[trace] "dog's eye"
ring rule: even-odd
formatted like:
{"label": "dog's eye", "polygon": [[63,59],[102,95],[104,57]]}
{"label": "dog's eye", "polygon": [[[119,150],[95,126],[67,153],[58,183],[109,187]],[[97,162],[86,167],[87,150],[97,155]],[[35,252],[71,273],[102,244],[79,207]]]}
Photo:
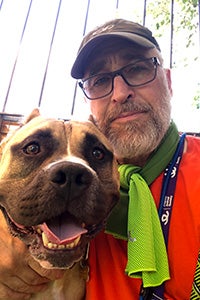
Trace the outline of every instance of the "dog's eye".
{"label": "dog's eye", "polygon": [[104,158],[105,154],[103,150],[99,148],[95,148],[95,150],[94,148],[92,153],[95,158],[99,160],[102,160]]}
{"label": "dog's eye", "polygon": [[29,155],[35,155],[39,153],[40,152],[40,148],[39,144],[35,143],[31,143],[33,144],[30,144],[26,146],[23,148],[23,152]]}

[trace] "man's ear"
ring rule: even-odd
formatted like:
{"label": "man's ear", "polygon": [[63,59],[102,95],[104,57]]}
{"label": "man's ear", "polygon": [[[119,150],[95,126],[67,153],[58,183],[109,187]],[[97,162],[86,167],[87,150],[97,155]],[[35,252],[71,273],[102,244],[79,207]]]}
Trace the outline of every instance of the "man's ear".
{"label": "man's ear", "polygon": [[169,90],[170,90],[171,96],[173,95],[172,85],[171,76],[171,70],[169,69],[165,69],[166,76]]}
{"label": "man's ear", "polygon": [[25,118],[24,124],[28,123],[30,121],[34,118],[40,116],[40,112],[38,108],[34,108],[36,109],[33,109],[31,113]]}

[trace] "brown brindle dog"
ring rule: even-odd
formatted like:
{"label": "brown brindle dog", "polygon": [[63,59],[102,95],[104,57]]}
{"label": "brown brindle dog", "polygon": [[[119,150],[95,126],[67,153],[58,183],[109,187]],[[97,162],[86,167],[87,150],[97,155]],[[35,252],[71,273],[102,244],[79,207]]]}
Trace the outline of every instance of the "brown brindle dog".
{"label": "brown brindle dog", "polygon": [[107,218],[119,198],[119,179],[116,162],[113,155],[112,150],[107,140],[91,122],[66,121],[42,118],[36,110],[27,120],[26,124],[15,131],[13,135],[3,140],[1,147],[0,176],[0,204],[2,212],[0,216],[5,218],[12,234],[22,240],[26,245],[32,256],[45,268],[59,268],[66,269],[64,277],[50,284],[48,290],[32,297],[32,299],[63,300],[76,300],[84,298],[86,278],[82,264],[85,258],[89,242],[104,226]]}

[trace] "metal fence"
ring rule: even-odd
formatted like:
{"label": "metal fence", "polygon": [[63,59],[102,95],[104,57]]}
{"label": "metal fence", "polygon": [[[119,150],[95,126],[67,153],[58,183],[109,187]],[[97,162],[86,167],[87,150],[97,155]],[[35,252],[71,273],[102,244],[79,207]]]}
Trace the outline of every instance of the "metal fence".
{"label": "metal fence", "polygon": [[[0,112],[11,114],[27,114],[33,107],[39,107],[47,114],[65,118],[75,114],[81,114],[87,110],[82,102],[82,95],[77,87],[75,82],[70,76],[70,69],[80,42],[83,35],[95,26],[100,24],[107,20],[118,17],[130,19],[145,25],[153,31],[159,40],[167,66],[174,69],[176,74],[177,69],[187,70],[188,78],[184,78],[189,85],[188,89],[194,93],[186,97],[186,107],[192,100],[194,105],[200,100],[200,76],[194,72],[199,72],[199,57],[200,49],[199,45],[200,35],[199,18],[200,0],[167,0],[161,1],[143,0],[75,0],[71,1],[65,0],[1,0],[0,7]],[[185,86],[183,81],[180,86]],[[194,79],[190,80],[193,75]]]}

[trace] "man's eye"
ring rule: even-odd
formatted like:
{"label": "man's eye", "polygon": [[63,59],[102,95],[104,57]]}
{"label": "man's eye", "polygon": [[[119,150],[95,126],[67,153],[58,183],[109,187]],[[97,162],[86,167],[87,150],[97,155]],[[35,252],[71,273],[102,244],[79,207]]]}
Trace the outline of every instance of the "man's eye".
{"label": "man's eye", "polygon": [[92,85],[95,86],[100,86],[105,85],[110,83],[110,77],[103,76],[105,77],[98,77],[94,78],[93,83]]}
{"label": "man's eye", "polygon": [[29,144],[23,148],[23,152],[26,154],[31,155],[35,155],[39,153],[40,151],[40,147],[38,143],[31,143],[33,144]]}
{"label": "man's eye", "polygon": [[129,69],[128,72],[130,74],[135,74],[145,71],[147,68],[143,65],[135,65]]}

